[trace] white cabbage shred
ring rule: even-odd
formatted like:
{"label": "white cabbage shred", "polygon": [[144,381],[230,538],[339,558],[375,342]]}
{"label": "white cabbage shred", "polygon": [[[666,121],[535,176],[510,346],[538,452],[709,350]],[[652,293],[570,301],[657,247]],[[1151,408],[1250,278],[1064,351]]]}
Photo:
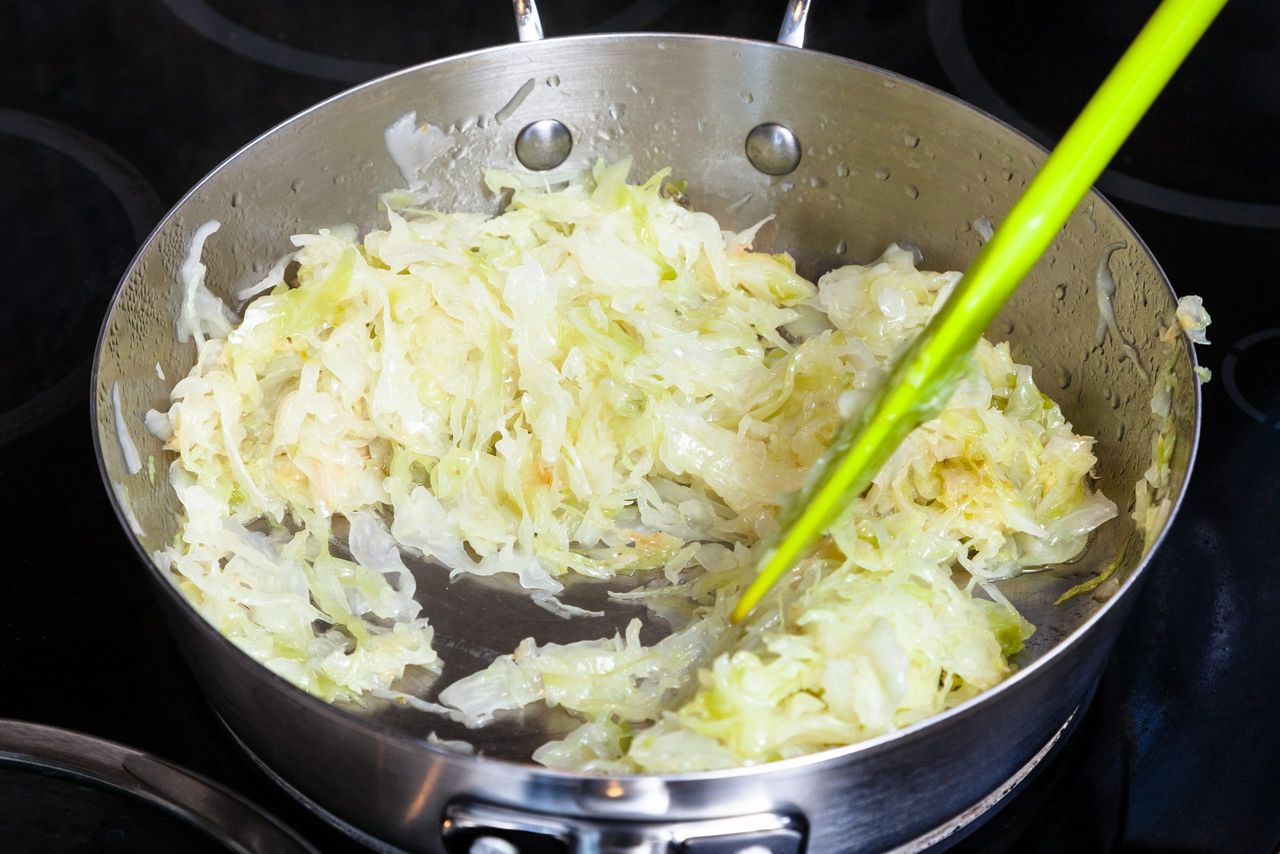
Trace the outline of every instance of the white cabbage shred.
{"label": "white cabbage shred", "polygon": [[123,461],[129,474],[137,474],[142,468],[141,458],[124,418],[122,410],[119,383],[112,383],[111,396],[114,423]]}
{"label": "white cabbage shred", "polygon": [[[1172,511],[1172,463],[1177,438],[1173,415],[1173,401],[1179,352],[1178,348],[1169,346],[1183,333],[1194,344],[1208,345],[1207,330],[1212,321],[1199,295],[1187,295],[1178,300],[1174,320],[1160,338],[1168,353],[1155,379],[1150,408],[1156,427],[1151,444],[1151,464],[1136,483],[1132,516],[1142,537],[1144,553],[1150,550]],[[1208,382],[1211,376],[1208,369],[1197,366],[1195,372],[1199,382]]]}
{"label": "white cabbage shred", "polygon": [[[685,616],[685,627],[652,645],[641,644],[639,621],[613,638],[541,645],[534,639],[442,691],[439,700],[473,727],[535,702],[563,708],[583,724],[533,757],[550,766],[608,771],[676,771],[762,762],[848,743],[910,724],[1000,682],[1030,629],[992,584],[1030,567],[1070,560],[1117,508],[1089,485],[1093,440],[1079,436],[1004,345],[982,341],[958,390],[940,416],[916,429],[816,551],[743,627],[731,629],[725,615],[781,509],[848,414],[861,407],[892,361],[935,311],[959,274],[918,272],[912,253],[892,245],[873,265],[834,269],[815,285],[798,275],[789,256],[750,251],[754,231],[736,234],[662,194],[662,172],[641,186],[626,184],[627,162],[602,165],[554,193],[493,170],[485,182],[513,196],[502,216],[388,212],[389,225],[362,238],[337,228],[294,237],[297,287],[283,283],[275,269],[234,330],[194,325],[209,338],[190,374],[173,388],[166,447],[177,454],[169,478],[187,513],[179,537],[159,557],[206,617],[241,647],[292,682],[330,700],[376,695],[439,710],[392,687],[409,667],[440,669],[402,554],[430,557],[457,573],[511,573],[538,601],[571,616],[555,598],[569,572],[604,579],[652,570],[661,584],[618,595]],[[411,116],[397,134],[419,134]]]}
{"label": "white cabbage shred", "polygon": [[1206,345],[1210,343],[1205,333],[1212,320],[1203,305],[1202,296],[1190,295],[1179,299],[1176,311],[1176,318],[1179,325],[1193,343]]}
{"label": "white cabbage shred", "polygon": [[411,112],[402,116],[384,131],[384,141],[389,154],[408,187],[412,191],[420,190],[425,184],[424,174],[436,159],[454,148],[453,140],[439,128],[429,124],[418,125],[416,112]]}
{"label": "white cabbage shred", "polygon": [[1117,283],[1110,269],[1110,262],[1115,252],[1127,248],[1127,243],[1120,241],[1108,245],[1104,248],[1095,278],[1095,292],[1100,317],[1097,329],[1097,344],[1102,344],[1109,333],[1122,351],[1133,363],[1143,380],[1148,380],[1149,376],[1131,342],[1120,329],[1114,310],[1114,298],[1118,289]]}
{"label": "white cabbage shred", "polygon": [[179,342],[195,341],[198,353],[203,349],[206,338],[224,338],[230,331],[235,321],[235,315],[208,288],[205,283],[207,268],[201,260],[204,246],[209,237],[220,229],[219,221],[209,221],[200,226],[193,235],[179,270],[179,278],[181,286],[181,302],[176,325],[176,337]]}

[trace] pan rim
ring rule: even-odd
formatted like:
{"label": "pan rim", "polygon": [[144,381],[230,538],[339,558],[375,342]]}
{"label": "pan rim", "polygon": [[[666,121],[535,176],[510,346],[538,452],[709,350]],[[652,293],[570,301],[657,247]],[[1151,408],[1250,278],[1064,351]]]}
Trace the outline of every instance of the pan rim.
{"label": "pan rim", "polygon": [[[363,729],[444,761],[470,765],[481,764],[492,771],[570,783],[609,780],[687,785],[694,783],[799,771],[811,765],[839,765],[860,755],[877,753],[979,710],[983,703],[1010,692],[1085,640],[1121,601],[1132,597],[1177,517],[1192,478],[1199,447],[1202,416],[1201,384],[1192,379],[1192,421],[1186,473],[1172,498],[1170,512],[1162,528],[1131,573],[1099,608],[1035,661],[1018,669],[1002,682],[957,705],[897,730],[850,744],[783,760],[709,771],[650,774],[606,774],[555,769],[524,761],[455,753],[374,720],[361,717],[307,693],[252,658],[214,628],[177,589],[139,541],[113,487],[104,459],[97,390],[108,332],[127,283],[145,253],[190,199],[228,166],[275,134],[333,103],[386,84],[391,80],[463,61],[504,53],[546,50],[571,43],[664,42],[668,50],[678,44],[713,45],[715,49],[748,48],[754,50],[801,51],[819,61],[836,63],[936,96],[972,112],[1046,156],[1048,151],[1027,134],[976,106],[935,87],[867,63],[819,51],[744,38],[682,33],[641,32],[578,35],[506,44],[453,55],[407,67],[341,91],[297,113],[251,139],[211,169],[165,213],[131,259],[111,299],[99,331],[90,376],[90,426],[99,473],[122,532],[160,587],[194,620],[197,630],[225,645],[242,664],[260,668],[269,683],[295,695],[295,699],[338,724]],[[1143,239],[1110,200],[1093,187],[1085,200],[1103,205],[1115,217],[1176,302],[1177,294],[1167,275]],[[1182,349],[1193,369],[1198,365],[1193,347],[1180,335]]]}

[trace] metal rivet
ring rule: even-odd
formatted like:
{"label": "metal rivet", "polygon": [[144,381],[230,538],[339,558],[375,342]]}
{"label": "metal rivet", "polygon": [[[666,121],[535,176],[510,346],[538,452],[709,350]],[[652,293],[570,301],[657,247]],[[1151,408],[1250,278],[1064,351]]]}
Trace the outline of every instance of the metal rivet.
{"label": "metal rivet", "polygon": [[514,145],[517,158],[527,168],[534,171],[545,171],[561,165],[570,154],[573,144],[572,136],[568,128],[558,120],[545,119],[530,123],[518,132]]}
{"label": "metal rivet", "polygon": [[777,176],[788,174],[796,169],[801,159],[801,145],[796,135],[788,127],[775,123],[764,123],[753,128],[746,137],[745,148],[746,155],[751,164],[762,173]]}

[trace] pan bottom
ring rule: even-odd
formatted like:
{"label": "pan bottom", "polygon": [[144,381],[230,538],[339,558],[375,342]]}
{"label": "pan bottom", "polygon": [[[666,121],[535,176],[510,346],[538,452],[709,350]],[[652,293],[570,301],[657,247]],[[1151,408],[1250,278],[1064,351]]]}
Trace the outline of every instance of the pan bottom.
{"label": "pan bottom", "polygon": [[[957,844],[980,827],[1018,794],[1062,747],[1074,731],[1096,692],[1097,682],[1090,688],[1082,703],[1073,709],[1046,743],[1010,777],[973,805],[929,831],[890,850],[887,854],[921,854],[925,852],[942,852]],[[377,854],[410,854],[372,836],[321,806],[290,784],[249,748],[235,731],[215,709],[214,714],[238,747],[264,775],[296,801],[326,823]]]}

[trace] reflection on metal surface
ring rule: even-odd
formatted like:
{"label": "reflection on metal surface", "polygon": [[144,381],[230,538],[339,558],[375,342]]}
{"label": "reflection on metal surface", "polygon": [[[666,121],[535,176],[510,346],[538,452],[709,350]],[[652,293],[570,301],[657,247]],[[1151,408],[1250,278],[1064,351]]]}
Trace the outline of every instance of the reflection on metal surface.
{"label": "reflection on metal surface", "polygon": [[[267,854],[314,854],[315,849],[279,822],[249,802],[204,779],[156,757],[125,746],[72,731],[18,721],[0,720],[0,764],[32,769],[33,774],[54,771],[102,786],[153,805],[158,811],[173,815],[232,850],[260,852]],[[21,819],[10,814],[6,819],[21,831]]]}
{"label": "reflection on metal surface", "polygon": [[546,119],[532,122],[520,130],[514,144],[516,155],[522,165],[533,171],[546,171],[561,165],[570,154],[573,144],[571,132],[561,121]]}
{"label": "reflection on metal surface", "polygon": [[745,153],[752,166],[764,174],[778,176],[789,174],[798,167],[802,154],[800,141],[793,131],[784,125],[773,123],[764,123],[753,128],[748,134],[745,141]]}
{"label": "reflection on metal surface", "polygon": [[1222,380],[1229,397],[1243,412],[1260,423],[1266,424],[1270,420],[1272,428],[1280,430],[1280,413],[1267,413],[1250,401],[1240,387],[1238,376],[1239,362],[1246,352],[1263,343],[1280,338],[1280,327],[1273,327],[1247,336],[1240,340],[1224,358],[1222,371],[1223,375]]}
{"label": "reflection on metal surface", "polygon": [[482,836],[475,840],[470,847],[469,854],[519,854],[517,847],[513,844],[499,837],[493,836]]}
{"label": "reflection on metal surface", "polygon": [[1052,753],[1075,723],[1082,707],[1076,707],[1045,745],[1010,777],[987,796],[952,820],[909,842],[892,850],[889,854],[917,854],[938,846],[985,817],[1004,802]]}
{"label": "reflection on metal surface", "polygon": [[[1052,147],[1056,140],[1021,114],[995,87],[982,71],[965,38],[963,24],[963,4],[957,0],[929,0],[927,8],[928,32],[939,64],[959,95],[979,107],[990,112],[1030,136],[1045,147]],[[1216,223],[1264,228],[1280,228],[1280,205],[1224,199],[1176,189],[1125,174],[1109,167],[1096,184],[1105,193],[1158,210]]]}
{"label": "reflection on metal surface", "polygon": [[517,30],[518,40],[522,42],[541,40],[544,36],[541,20],[535,0],[513,0],[513,4]]}
{"label": "reflection on metal surface", "polygon": [[449,803],[442,826],[442,840],[447,851],[496,851],[501,849],[475,847],[489,840],[532,846],[538,851],[550,848],[582,854],[589,852],[634,852],[638,854],[665,854],[670,851],[685,854],[744,854],[751,851],[762,851],[766,854],[802,854],[808,830],[806,821],[794,815],[768,812],[719,818],[616,821],[531,812],[467,798]]}
{"label": "reflection on metal surface", "polygon": [[433,765],[424,776],[416,795],[405,814],[403,820],[407,823],[419,818],[423,810],[427,804],[443,769],[444,765]]}
{"label": "reflection on metal surface", "polygon": [[781,44],[800,48],[804,46],[807,18],[809,11],[810,4],[809,0],[790,0],[777,40]]}

